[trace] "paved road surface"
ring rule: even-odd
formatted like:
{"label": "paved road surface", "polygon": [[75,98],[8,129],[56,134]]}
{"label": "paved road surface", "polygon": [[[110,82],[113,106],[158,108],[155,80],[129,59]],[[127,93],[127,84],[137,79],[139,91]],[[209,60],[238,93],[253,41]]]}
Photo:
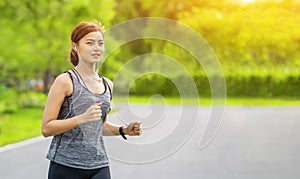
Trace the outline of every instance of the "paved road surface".
{"label": "paved road surface", "polygon": [[[223,122],[214,140],[204,148],[199,148],[199,141],[205,125],[207,121],[211,120],[209,107],[200,107],[186,106],[182,109],[175,106],[155,106],[149,107],[140,105],[126,106],[121,104],[115,106],[121,110],[109,117],[114,123],[128,123],[127,119],[139,119],[143,122],[144,132],[141,137],[131,137],[127,143],[119,137],[106,137],[105,140],[111,163],[112,179],[180,179],[184,178],[193,179],[295,179],[300,178],[300,107],[227,107],[224,116]],[[39,137],[16,145],[0,148],[0,179],[42,179],[47,177],[48,162],[45,157],[51,138]],[[212,125],[208,128],[212,131],[217,127],[218,121],[210,121]],[[208,132],[208,137],[212,136]]]}

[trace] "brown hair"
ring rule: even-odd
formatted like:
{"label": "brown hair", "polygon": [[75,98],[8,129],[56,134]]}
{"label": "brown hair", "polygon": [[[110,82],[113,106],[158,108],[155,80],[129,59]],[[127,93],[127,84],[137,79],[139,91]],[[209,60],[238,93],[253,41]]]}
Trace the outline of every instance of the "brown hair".
{"label": "brown hair", "polygon": [[[99,31],[104,37],[104,27],[100,24],[102,23],[87,22],[83,22],[79,24],[78,24],[73,30],[71,34],[71,41],[76,43],[77,44],[78,44],[80,39],[81,39],[86,35],[91,32],[94,32]],[[77,66],[79,59],[77,52],[72,47],[72,49],[70,53],[70,59],[71,63],[75,66]]]}

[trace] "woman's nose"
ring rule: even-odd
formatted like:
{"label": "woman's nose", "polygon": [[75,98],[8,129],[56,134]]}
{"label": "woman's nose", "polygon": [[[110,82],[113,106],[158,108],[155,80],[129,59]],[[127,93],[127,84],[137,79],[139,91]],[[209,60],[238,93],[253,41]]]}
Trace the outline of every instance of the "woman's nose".
{"label": "woman's nose", "polygon": [[95,46],[94,44],[94,50],[100,51],[101,47],[101,46],[96,44]]}

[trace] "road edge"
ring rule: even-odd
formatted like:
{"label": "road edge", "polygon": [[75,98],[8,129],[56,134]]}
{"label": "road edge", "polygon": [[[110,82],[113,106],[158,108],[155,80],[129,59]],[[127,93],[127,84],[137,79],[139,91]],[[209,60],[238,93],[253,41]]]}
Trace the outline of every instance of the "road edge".
{"label": "road edge", "polygon": [[11,144],[10,144],[0,147],[0,154],[4,152],[8,151],[22,147],[38,142],[49,139],[50,138],[45,138],[45,137],[41,135],[41,136],[34,137],[29,139],[18,142]]}

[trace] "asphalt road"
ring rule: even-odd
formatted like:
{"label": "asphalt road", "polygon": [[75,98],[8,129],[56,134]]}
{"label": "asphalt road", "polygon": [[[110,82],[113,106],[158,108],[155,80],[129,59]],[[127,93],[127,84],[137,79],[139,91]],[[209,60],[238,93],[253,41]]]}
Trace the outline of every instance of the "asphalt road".
{"label": "asphalt road", "polygon": [[[109,117],[112,122],[120,124],[136,120],[143,122],[144,132],[141,137],[129,137],[129,141],[125,141],[119,137],[106,137],[105,141],[110,160],[110,166],[113,179],[180,179],[184,178],[193,179],[294,179],[300,178],[300,139],[300,107],[226,107],[222,124],[218,129],[220,118],[212,113],[221,113],[222,110],[212,112],[212,108],[206,107],[186,106],[182,108],[178,106],[164,106],[156,105],[152,106],[136,105],[128,106],[123,104],[119,104],[114,107],[120,110]],[[42,179],[47,178],[48,162],[45,158],[51,138],[38,137],[27,141],[0,148],[0,179]],[[215,134],[215,138],[210,138]]]}

